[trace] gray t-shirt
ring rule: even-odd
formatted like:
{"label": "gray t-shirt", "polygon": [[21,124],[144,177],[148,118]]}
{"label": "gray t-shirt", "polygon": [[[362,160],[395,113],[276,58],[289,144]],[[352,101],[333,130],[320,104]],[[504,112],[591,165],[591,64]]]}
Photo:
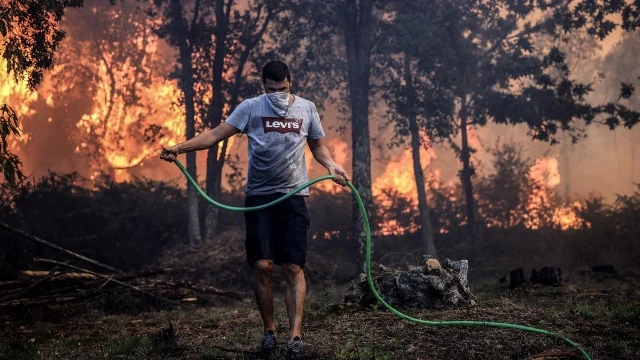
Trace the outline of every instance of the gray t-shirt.
{"label": "gray t-shirt", "polygon": [[[308,181],[308,176],[304,150],[307,139],[319,139],[325,136],[316,107],[311,101],[295,96],[293,105],[289,109],[287,116],[281,117],[274,112],[268,102],[265,94],[245,100],[227,117],[226,123],[247,134],[248,140],[249,170],[245,189],[247,196],[254,195],[277,193],[289,193],[304,183]],[[309,192],[307,188],[297,194],[308,196]]]}

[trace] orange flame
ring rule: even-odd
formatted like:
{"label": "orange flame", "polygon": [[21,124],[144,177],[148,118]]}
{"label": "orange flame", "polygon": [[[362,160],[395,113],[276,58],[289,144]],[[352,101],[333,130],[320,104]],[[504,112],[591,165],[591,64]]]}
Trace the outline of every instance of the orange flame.
{"label": "orange flame", "polygon": [[[23,129],[21,118],[25,116],[29,116],[34,114],[35,110],[31,108],[31,104],[38,99],[38,93],[34,91],[33,92],[28,89],[26,80],[22,80],[16,81],[13,75],[4,71],[0,71],[0,105],[6,104],[12,108],[16,113],[19,123],[19,128]],[[27,143],[31,138],[29,133],[22,132],[20,138],[12,136],[9,139],[9,143],[12,148],[16,149]],[[5,59],[0,58],[0,69],[7,69],[7,64]]]}
{"label": "orange flame", "polygon": [[[344,169],[346,164],[347,158],[349,154],[349,147],[347,143],[338,138],[331,138],[326,144],[336,164]],[[337,186],[333,183],[328,181],[324,181],[315,185],[316,188],[329,193],[334,194],[341,191],[346,191],[342,186]],[[307,167],[310,171],[316,163],[314,163],[313,156],[310,151],[306,147],[306,155]]]}
{"label": "orange flame", "polygon": [[[396,159],[388,163],[382,175],[375,179],[372,185],[372,195],[377,198],[382,208],[387,208],[392,206],[393,200],[384,193],[384,189],[393,189],[400,196],[408,200],[413,206],[406,211],[413,212],[417,211],[417,191],[413,167],[412,150],[407,147],[404,152]],[[409,228],[404,228],[400,226],[396,220],[390,219],[379,224],[379,230],[381,235],[401,235],[407,232],[416,231],[418,226],[417,224],[410,224]],[[428,150],[421,147],[420,152],[421,163],[423,167],[427,167],[436,156],[434,151],[431,147]]]}
{"label": "orange flame", "polygon": [[576,209],[580,210],[584,209],[585,205],[578,201],[576,201],[571,204],[573,206],[564,205],[554,210],[553,219],[553,223],[557,226],[562,230],[577,229],[585,227],[587,228],[591,228],[591,223],[584,220],[583,218],[579,217],[575,210]]}
{"label": "orange flame", "polygon": [[525,220],[524,222],[525,226],[531,229],[538,229],[546,225],[554,226],[563,230],[574,229],[580,228],[584,226],[590,227],[590,224],[579,217],[575,210],[583,207],[583,204],[577,201],[571,205],[562,205],[554,209],[553,204],[554,194],[553,189],[562,182],[558,169],[558,162],[556,158],[538,158],[530,169],[529,174],[529,178],[532,190],[529,195],[524,216]]}

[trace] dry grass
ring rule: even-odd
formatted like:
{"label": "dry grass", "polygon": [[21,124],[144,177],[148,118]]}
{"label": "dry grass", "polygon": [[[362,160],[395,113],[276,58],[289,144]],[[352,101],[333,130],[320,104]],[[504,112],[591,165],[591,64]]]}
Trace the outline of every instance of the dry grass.
{"label": "dry grass", "polygon": [[[198,309],[109,316],[92,312],[55,322],[22,323],[18,322],[5,323],[1,330],[0,359],[259,359],[258,344],[261,334],[261,320],[253,301],[247,300],[241,303]],[[476,327],[427,327],[401,320],[386,311],[377,308],[361,309],[339,303],[340,288],[328,291],[311,292],[305,316],[303,331],[306,359],[580,359],[579,355],[560,340],[541,335],[511,330]],[[493,285],[477,286],[478,304],[470,308],[435,311],[406,310],[410,315],[429,320],[472,320],[509,322],[541,328],[564,335],[583,345],[594,359],[640,359],[640,303],[637,282],[632,279],[614,280],[599,282],[576,281],[574,285],[564,285],[560,287],[531,287],[509,293]],[[176,328],[178,348],[171,352],[162,352],[152,343],[153,335],[165,325],[169,318]],[[287,320],[282,299],[278,297],[276,316],[282,346],[287,335]]]}

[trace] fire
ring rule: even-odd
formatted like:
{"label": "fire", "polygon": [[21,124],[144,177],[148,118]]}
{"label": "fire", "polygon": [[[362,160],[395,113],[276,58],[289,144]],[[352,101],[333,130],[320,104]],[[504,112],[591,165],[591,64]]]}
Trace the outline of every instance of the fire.
{"label": "fire", "polygon": [[529,179],[532,189],[527,201],[525,217],[525,226],[531,229],[538,229],[549,222],[548,215],[545,210],[551,209],[551,199],[553,194],[551,190],[560,183],[560,178],[558,170],[558,163],[556,158],[538,158],[529,170]]}
{"label": "fire", "polygon": [[340,167],[344,168],[346,165],[347,159],[349,152],[349,147],[347,143],[337,138],[333,138],[329,141],[328,146],[330,147],[333,159]]}
{"label": "fire", "polygon": [[[397,194],[410,202],[411,208],[405,210],[416,213],[418,204],[417,195],[417,190],[413,168],[412,149],[406,148],[404,152],[396,159],[388,163],[382,175],[375,179],[372,185],[372,193],[379,203],[382,208],[387,208],[392,206],[393,200],[384,193],[384,189],[393,189]],[[391,219],[379,223],[380,235],[398,235],[417,230],[417,224],[411,224],[409,228],[404,228],[400,226],[396,220]],[[427,167],[436,156],[432,148],[425,149],[421,146],[420,151],[421,162],[423,167]]]}
{"label": "fire", "polygon": [[[164,136],[168,145],[173,145],[184,138],[185,128],[183,110],[173,105],[179,94],[178,86],[173,82],[166,82],[159,78],[152,82],[150,86],[137,89],[140,96],[139,103],[132,106],[125,104],[125,99],[114,95],[108,85],[108,74],[105,66],[101,64],[98,69],[99,79],[99,86],[94,97],[92,113],[83,115],[76,125],[82,135],[81,145],[76,148],[76,153],[86,149],[100,153],[115,172],[117,181],[125,181],[129,179],[128,169],[142,164],[142,162],[157,151],[157,144],[141,141],[135,141],[134,135],[139,135],[142,127],[156,126],[168,129],[169,133]],[[86,142],[93,142],[90,147]],[[125,71],[121,76],[127,76]]]}
{"label": "fire", "polygon": [[591,228],[591,224],[580,217],[576,213],[575,209],[581,210],[584,209],[584,204],[578,201],[574,201],[570,206],[565,205],[558,208],[554,210],[553,219],[553,223],[557,225],[561,230],[578,229],[584,227]]}
{"label": "fire", "polygon": [[529,170],[529,179],[532,189],[528,197],[524,222],[525,226],[531,229],[538,229],[546,225],[557,227],[563,230],[574,229],[590,225],[577,215],[575,209],[580,209],[583,205],[579,202],[574,202],[571,206],[565,204],[553,209],[554,194],[553,189],[562,182],[558,169],[558,162],[556,158],[538,158]]}
{"label": "fire", "polygon": [[[145,166],[145,161],[159,152],[160,143],[170,146],[185,140],[185,108],[178,103],[182,94],[175,80],[166,80],[173,66],[171,55],[167,47],[153,32],[148,19],[143,22],[134,19],[136,13],[123,8],[109,7],[105,10],[94,6],[93,13],[97,20],[96,29],[106,25],[105,32],[112,33],[115,39],[120,33],[130,32],[130,37],[122,39],[123,44],[108,38],[86,36],[76,28],[75,23],[67,22],[68,35],[62,43],[56,57],[56,66],[47,73],[47,77],[37,93],[27,90],[26,81],[15,82],[13,77],[3,72],[0,76],[0,101],[14,107],[20,120],[35,113],[31,105],[40,98],[50,108],[70,106],[65,104],[80,100],[68,96],[72,89],[83,89],[78,93],[87,94],[87,98],[80,101],[90,101],[89,110],[72,120],[74,128],[70,138],[76,143],[75,152],[88,156],[90,167],[86,173],[93,180],[103,171],[112,174],[116,181],[129,181],[131,176],[131,169]],[[31,129],[25,129],[21,121],[22,136],[18,139],[10,138],[10,145],[15,150],[29,141]],[[212,95],[211,91],[199,93],[205,98],[204,105]],[[0,68],[6,68],[6,61],[0,58]],[[48,117],[47,122],[57,121],[56,116]],[[99,21],[105,18],[119,19],[117,21]],[[230,138],[228,149],[233,145],[234,138]],[[228,103],[223,111],[226,115],[229,111]]]}
{"label": "fire", "polygon": [[[375,179],[372,185],[372,192],[375,197],[383,195],[383,189],[393,189],[406,198],[411,200],[417,207],[417,198],[416,194],[417,190],[413,168],[412,150],[408,147],[399,157],[388,163],[382,175]],[[435,157],[435,153],[431,148],[427,150],[421,147],[420,150],[420,155],[422,166],[427,167]],[[386,199],[387,203],[383,201],[383,205],[389,206],[391,199]]]}
{"label": "fire", "polygon": [[[332,157],[338,166],[345,168],[347,159],[349,152],[349,147],[347,143],[337,138],[331,138],[326,145],[330,150]],[[328,181],[323,181],[313,186],[323,191],[333,194],[346,190],[340,186],[336,186],[334,183]],[[307,146],[306,151],[307,168],[310,170],[314,164],[313,156]]]}
{"label": "fire", "polygon": [[[23,130],[22,117],[32,115],[36,112],[30,105],[38,99],[38,93],[34,91],[33,92],[28,89],[26,80],[22,80],[16,81],[13,75],[4,71],[0,71],[0,105],[6,104],[13,108],[18,118],[19,124],[19,128]],[[21,138],[16,138],[12,137],[9,145],[13,148],[17,147],[21,144],[26,144],[30,138],[29,134],[23,132]],[[0,58],[0,69],[7,69],[7,64],[5,58]]]}

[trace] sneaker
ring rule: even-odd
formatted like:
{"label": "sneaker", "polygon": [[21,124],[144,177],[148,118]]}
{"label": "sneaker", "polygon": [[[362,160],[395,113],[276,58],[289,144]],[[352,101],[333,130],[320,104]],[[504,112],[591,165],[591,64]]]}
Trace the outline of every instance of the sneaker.
{"label": "sneaker", "polygon": [[263,335],[261,346],[262,344],[262,351],[263,355],[267,356],[271,356],[276,354],[277,350],[277,339],[275,334],[273,330],[269,330]]}
{"label": "sneaker", "polygon": [[287,342],[287,357],[290,359],[300,359],[302,356],[303,343],[300,337],[296,336],[294,339]]}

